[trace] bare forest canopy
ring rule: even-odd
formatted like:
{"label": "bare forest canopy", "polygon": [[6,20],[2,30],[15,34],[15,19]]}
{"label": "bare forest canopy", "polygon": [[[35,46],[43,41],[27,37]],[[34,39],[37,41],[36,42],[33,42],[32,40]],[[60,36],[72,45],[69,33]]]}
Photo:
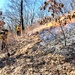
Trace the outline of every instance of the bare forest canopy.
{"label": "bare forest canopy", "polygon": [[[45,17],[49,17],[49,16],[53,18],[55,18],[60,15],[70,12],[75,9],[75,4],[74,6],[75,1],[73,0],[69,1],[71,0],[63,0],[65,1],[61,0],[38,0],[40,1],[36,0],[19,0],[20,1],[14,0],[10,0],[6,3],[7,7],[6,9],[5,7],[5,20],[7,25],[12,29],[14,29],[15,26],[21,23],[22,16],[23,18],[23,24],[24,26],[31,25],[35,22],[37,22]],[[23,2],[22,6],[23,6],[21,11],[21,1]],[[50,18],[51,19],[50,17],[48,20],[46,19],[48,22]]]}

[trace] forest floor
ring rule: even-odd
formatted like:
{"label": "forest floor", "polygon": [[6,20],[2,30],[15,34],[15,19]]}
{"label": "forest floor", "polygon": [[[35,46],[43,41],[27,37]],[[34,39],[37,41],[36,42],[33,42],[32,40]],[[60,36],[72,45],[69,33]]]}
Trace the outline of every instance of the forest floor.
{"label": "forest floor", "polygon": [[67,43],[67,46],[64,46],[64,42],[63,35],[61,33],[56,36],[56,39],[50,40],[52,41],[47,40],[43,41],[39,34],[35,34],[30,36],[25,35],[22,37],[18,37],[15,35],[16,36],[11,36],[11,40],[10,38],[7,45],[8,49],[9,54],[10,52],[10,57],[7,56],[7,51],[6,49],[2,50],[4,51],[0,50],[0,75],[75,75],[75,29],[73,28],[71,29],[69,30],[71,31],[65,30],[65,31]]}

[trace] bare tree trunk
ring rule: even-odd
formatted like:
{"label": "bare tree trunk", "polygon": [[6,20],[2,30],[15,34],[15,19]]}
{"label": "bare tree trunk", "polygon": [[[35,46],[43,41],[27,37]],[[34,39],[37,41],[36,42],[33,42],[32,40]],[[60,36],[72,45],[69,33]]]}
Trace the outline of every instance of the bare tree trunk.
{"label": "bare tree trunk", "polygon": [[21,22],[22,30],[24,30],[24,26],[23,15],[23,0],[21,0],[21,20],[20,18]]}
{"label": "bare tree trunk", "polygon": [[63,29],[61,24],[60,23],[60,27],[62,31],[64,37],[65,45],[66,47],[66,37]]}

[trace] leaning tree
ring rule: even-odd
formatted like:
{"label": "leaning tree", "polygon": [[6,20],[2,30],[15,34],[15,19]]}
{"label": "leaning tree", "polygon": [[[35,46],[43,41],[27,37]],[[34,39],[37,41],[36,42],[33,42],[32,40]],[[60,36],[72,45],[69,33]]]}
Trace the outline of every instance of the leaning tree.
{"label": "leaning tree", "polygon": [[[45,1],[44,4],[40,9],[41,10],[46,10],[47,6],[48,8],[48,12],[51,12],[51,16],[53,17],[53,20],[55,20],[59,22],[60,23],[60,27],[62,31],[64,37],[65,43],[65,47],[66,45],[66,38],[62,25],[62,19],[61,21],[60,17],[57,19],[55,19],[57,15],[58,17],[59,15],[64,13],[63,12],[62,10],[64,6],[64,4],[60,2],[58,2],[55,0],[47,0],[49,1]],[[66,22],[65,23],[66,25]]]}

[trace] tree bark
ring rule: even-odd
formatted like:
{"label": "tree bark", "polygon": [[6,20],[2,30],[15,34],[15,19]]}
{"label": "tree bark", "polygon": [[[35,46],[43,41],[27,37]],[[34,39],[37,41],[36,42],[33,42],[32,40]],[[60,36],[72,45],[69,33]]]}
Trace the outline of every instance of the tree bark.
{"label": "tree bark", "polygon": [[24,30],[24,26],[23,15],[23,0],[21,0],[21,17],[20,21],[21,19],[21,24],[22,30]]}

